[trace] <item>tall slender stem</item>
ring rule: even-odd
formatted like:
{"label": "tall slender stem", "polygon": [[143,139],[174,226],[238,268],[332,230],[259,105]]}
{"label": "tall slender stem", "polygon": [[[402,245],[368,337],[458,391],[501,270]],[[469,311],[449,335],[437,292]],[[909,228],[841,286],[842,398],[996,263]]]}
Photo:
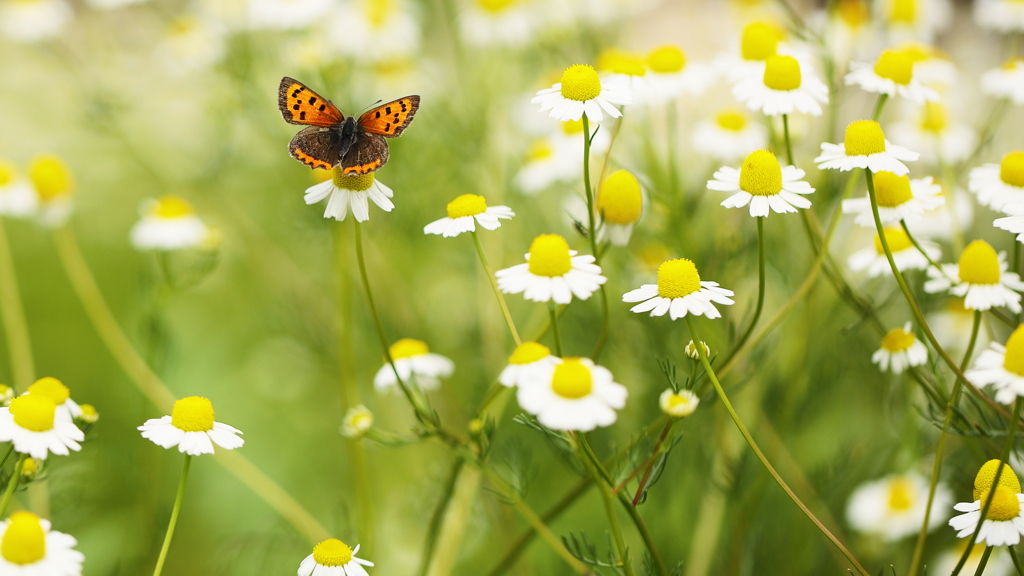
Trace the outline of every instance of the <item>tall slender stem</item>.
{"label": "tall slender stem", "polygon": [[634,497],[630,504],[635,507],[638,506],[647,482],[653,469],[655,462],[660,455],[659,450],[662,444],[666,438],[675,420],[675,418],[667,422],[653,448],[651,457],[619,484],[614,488],[613,493],[617,493],[623,489],[628,481],[640,470],[644,470],[644,474],[639,483]]}
{"label": "tall slender stem", "polygon": [[986,567],[994,547],[990,546],[987,546],[984,551],[975,572],[975,576],[982,576]]}
{"label": "tall slender stem", "polygon": [[618,520],[611,494],[611,487],[601,473],[599,462],[586,440],[585,434],[581,432],[576,436],[580,451],[580,457],[592,474],[598,486],[598,490],[608,518],[609,525],[617,551],[625,576],[635,576]]}
{"label": "tall slender stem", "polygon": [[0,518],[4,518],[8,506],[12,498],[16,488],[20,481],[23,464],[27,456],[22,453],[16,463],[1,501],[0,502]]}
{"label": "tall slender stem", "polygon": [[764,225],[765,217],[757,217],[758,243],[758,270],[759,276],[758,297],[754,314],[749,325],[735,345],[733,347],[734,350],[739,350],[747,341],[756,327],[763,310],[766,286]]}
{"label": "tall slender stem", "polygon": [[0,460],[0,469],[2,469],[6,462],[14,451],[14,445],[12,441],[8,448],[5,452],[4,455]]}
{"label": "tall slender stem", "polygon": [[588,211],[588,236],[591,247],[591,253],[594,255],[595,259],[599,257],[597,249],[596,228],[594,198],[590,176],[590,160],[591,138],[588,118],[585,113],[582,117],[584,145],[583,172],[584,185]]}
{"label": "tall slender stem", "polygon": [[1007,546],[1018,576],[1024,576],[1024,565],[1022,565],[1021,561],[1016,552],[1014,546]]}
{"label": "tall slender stem", "polygon": [[474,229],[471,233],[480,261],[497,300],[506,324],[517,346],[521,344],[521,340],[504,298],[497,285],[495,277],[489,266],[477,233]]}
{"label": "tall slender stem", "polygon": [[164,540],[153,574],[153,576],[159,576],[162,571],[168,552],[171,542],[182,503],[192,456],[186,454],[184,460],[184,464],[174,505]]}
{"label": "tall slender stem", "polygon": [[13,258],[8,241],[2,218],[0,218],[0,309],[9,350],[14,388],[23,390],[33,382],[35,373],[30,336],[19,291]]}
{"label": "tall slender stem", "polygon": [[787,158],[787,164],[793,167],[794,161],[790,133],[788,119],[788,114],[783,114],[782,117],[783,122],[784,142]]}
{"label": "tall slender stem", "polygon": [[550,318],[550,323],[552,330],[556,355],[556,356],[562,357],[562,345],[558,325],[558,315],[556,311],[556,306],[553,300],[548,302]]}
{"label": "tall slender stem", "polygon": [[887,102],[888,96],[887,94],[880,94],[877,101],[872,115],[872,119],[877,122],[879,119],[885,104]]}

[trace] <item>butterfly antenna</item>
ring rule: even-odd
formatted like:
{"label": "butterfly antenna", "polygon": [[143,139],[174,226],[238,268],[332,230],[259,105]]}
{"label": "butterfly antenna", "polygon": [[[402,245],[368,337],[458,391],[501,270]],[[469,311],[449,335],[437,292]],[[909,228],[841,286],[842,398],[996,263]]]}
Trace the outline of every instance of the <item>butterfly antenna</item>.
{"label": "butterfly antenna", "polygon": [[382,100],[377,100],[377,101],[365,107],[359,111],[360,115],[367,110],[376,106],[382,103],[384,101]]}

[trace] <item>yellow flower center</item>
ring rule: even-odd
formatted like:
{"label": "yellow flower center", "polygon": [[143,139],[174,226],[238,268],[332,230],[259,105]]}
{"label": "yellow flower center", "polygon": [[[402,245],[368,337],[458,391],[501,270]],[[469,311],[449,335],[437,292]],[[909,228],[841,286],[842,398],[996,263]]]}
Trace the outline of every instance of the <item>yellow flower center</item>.
{"label": "yellow flower center", "polygon": [[881,207],[897,207],[912,199],[913,195],[910,185],[910,181],[908,176],[898,176],[890,172],[881,171],[873,173],[873,180],[877,204]]}
{"label": "yellow flower center", "polygon": [[352,549],[343,542],[337,539],[332,538],[319,543],[313,548],[313,556],[315,561],[320,565],[329,567],[344,566],[352,560],[353,554]]}
{"label": "yellow flower center", "polygon": [[673,409],[681,405],[689,405],[691,402],[690,398],[681,394],[674,394],[669,397],[667,402],[669,407]]}
{"label": "yellow flower center", "polygon": [[863,0],[841,0],[837,7],[837,13],[842,21],[852,28],[859,28],[865,24],[869,19],[870,15],[868,3]]}
{"label": "yellow flower center", "polygon": [[389,347],[389,351],[392,359],[395,360],[429,354],[428,346],[422,341],[408,338],[404,338],[397,341]]}
{"label": "yellow flower center", "polygon": [[746,26],[743,31],[741,41],[741,49],[742,57],[747,60],[765,60],[769,57],[776,54],[778,43],[781,35],[778,29],[768,24],[756,22]]}
{"label": "yellow flower center", "polygon": [[874,69],[875,73],[880,77],[891,80],[898,84],[903,85],[909,84],[913,76],[913,61],[909,55],[902,51],[886,50],[881,55],[876,62]]}
{"label": "yellow flower center", "polygon": [[0,553],[6,561],[18,565],[33,564],[43,559],[46,555],[45,533],[42,527],[39,517],[31,513],[23,511],[11,513],[9,523],[0,546]]}
{"label": "yellow flower center", "polygon": [[938,51],[934,48],[928,45],[917,42],[910,42],[899,47],[899,51],[908,57],[915,63],[927,60],[934,56],[938,56]]}
{"label": "yellow flower center", "polygon": [[545,358],[550,355],[550,348],[536,342],[524,342],[516,348],[509,358],[509,363],[515,365],[521,365],[530,364]]}
{"label": "yellow flower center", "polygon": [[369,412],[359,412],[352,415],[349,421],[349,426],[357,430],[367,430],[372,426],[373,420],[373,414]]}
{"label": "yellow flower center", "polygon": [[172,195],[166,195],[159,198],[153,205],[150,211],[152,215],[162,219],[174,219],[192,215],[194,211],[190,203],[178,196]]}
{"label": "yellow flower center", "polygon": [[782,188],[782,169],[776,157],[772,153],[765,150],[759,150],[750,154],[743,163],[740,170],[740,189],[755,196],[771,196],[779,193]]}
{"label": "yellow flower center", "polygon": [[364,14],[372,27],[376,29],[382,27],[389,19],[395,10],[395,4],[394,0],[364,0],[363,7]]}
{"label": "yellow flower center", "polygon": [[747,119],[744,113],[731,109],[721,111],[717,113],[715,118],[718,125],[723,129],[738,132],[744,129],[747,123]]}
{"label": "yellow flower center", "polygon": [[643,76],[647,73],[644,64],[644,59],[638,54],[621,50],[616,48],[610,48],[603,51],[597,58],[597,66],[600,70],[618,74],[622,74],[632,76]]}
{"label": "yellow flower center", "polygon": [[908,332],[901,328],[896,328],[889,331],[883,339],[881,343],[882,348],[892,353],[904,351],[910,348],[916,340],[916,338],[913,333]]}
{"label": "yellow flower center", "polygon": [[469,216],[474,216],[485,212],[487,208],[486,200],[483,196],[472,194],[464,194],[447,204],[447,213],[449,218],[454,219]]}
{"label": "yellow flower center", "polygon": [[695,264],[687,259],[674,259],[662,263],[658,269],[658,291],[660,297],[671,299],[684,297],[701,289],[700,278]]}
{"label": "yellow flower center", "polygon": [[948,116],[946,110],[940,103],[934,102],[926,102],[921,119],[920,127],[924,131],[938,134],[944,131],[948,124]]}
{"label": "yellow flower center", "polygon": [[1012,70],[1023,64],[1024,64],[1024,58],[1018,57],[1011,57],[1001,66],[1005,70]]}
{"label": "yellow flower center", "polygon": [[[988,461],[980,468],[978,473],[975,478],[973,495],[975,500],[981,500],[983,495],[991,489],[995,475],[1000,463],[999,459],[993,459]],[[1018,493],[1022,490],[1019,481],[1016,475],[1009,465],[1004,465],[1000,475],[998,485],[1006,488],[1014,493]]]}
{"label": "yellow flower center", "polygon": [[598,201],[598,207],[605,221],[612,224],[629,224],[635,222],[640,218],[642,209],[642,196],[639,182],[631,173],[625,170],[618,170],[610,175],[601,186]]}
{"label": "yellow flower center", "polygon": [[[537,161],[546,159],[552,157],[554,153],[554,149],[546,139],[537,139],[532,144],[527,154],[527,159],[530,161]],[[568,124],[569,122],[564,123]]]}
{"label": "yellow flower center", "polygon": [[38,474],[39,470],[39,461],[33,458],[29,457],[24,459],[22,464],[21,475],[23,479],[34,480]]}
{"label": "yellow flower center", "polygon": [[601,92],[601,81],[596,71],[592,66],[579,64],[567,68],[563,73],[561,81],[561,93],[563,97],[575,101],[584,102],[596,98]]}
{"label": "yellow flower center", "polygon": [[784,56],[774,55],[767,58],[763,81],[766,87],[774,90],[787,91],[799,88],[802,80],[800,66],[797,60],[790,56]]}
{"label": "yellow flower center", "polygon": [[28,392],[34,394],[39,394],[50,398],[55,404],[60,405],[66,402],[70,395],[69,389],[64,385],[58,379],[50,377],[45,377],[38,380],[28,388]]}
{"label": "yellow flower center", "polygon": [[16,179],[18,172],[16,166],[13,164],[4,160],[0,160],[0,189],[12,183]]}
{"label": "yellow flower center", "polygon": [[355,174],[347,175],[343,174],[343,169],[340,164],[334,166],[332,173],[333,182],[336,188],[354,191],[365,191],[374,183],[375,177],[374,172],[363,174]]}
{"label": "yellow flower center", "polygon": [[[902,228],[886,228],[884,231],[886,241],[891,251],[895,253],[908,249],[912,247],[912,243],[909,237]],[[877,254],[883,255],[885,252],[880,238],[876,233],[874,244]]]}
{"label": "yellow flower center", "polygon": [[577,358],[567,358],[555,368],[552,378],[552,390],[561,397],[569,399],[578,399],[586,396],[591,393],[593,383],[590,369]]}
{"label": "yellow flower center", "polygon": [[54,155],[42,155],[33,159],[28,168],[28,175],[34,186],[40,199],[45,203],[73,192],[74,184],[72,176],[69,170],[62,160]]}
{"label": "yellow flower center", "polygon": [[845,152],[847,156],[865,156],[886,151],[884,134],[879,124],[871,120],[860,120],[849,124],[846,129],[844,139]]}
{"label": "yellow flower center", "polygon": [[515,5],[519,0],[477,0],[478,6],[484,10],[495,14],[500,13]]}
{"label": "yellow flower center", "polygon": [[528,270],[534,275],[552,277],[562,276],[571,270],[571,258],[568,245],[564,238],[556,234],[545,234],[536,237],[531,244]]}
{"label": "yellow flower center", "polygon": [[975,240],[964,249],[959,260],[959,274],[960,280],[969,284],[984,285],[999,284],[1001,277],[1001,272],[997,253],[988,243],[982,240]]}
{"label": "yellow flower center", "polygon": [[1006,350],[1005,353],[1003,366],[1005,370],[1019,376],[1024,376],[1024,324],[1022,324],[1011,334],[1005,345]]}
{"label": "yellow flower center", "polygon": [[[1017,493],[1002,485],[995,486],[995,492],[986,516],[986,519],[1003,522],[1012,520],[1020,514],[1020,503],[1017,496]],[[988,497],[987,492],[981,497],[982,505]]]}
{"label": "yellow flower center", "polygon": [[53,429],[57,404],[46,395],[32,395],[25,395],[15,398],[10,404],[9,409],[15,423],[22,428],[35,432],[43,432]]}
{"label": "yellow flower center", "polygon": [[890,21],[895,23],[910,24],[916,22],[918,7],[917,0],[892,0],[892,4],[889,13],[889,17]]}
{"label": "yellow flower center", "polygon": [[214,410],[209,399],[197,396],[193,396],[180,399],[175,402],[172,411],[172,425],[177,428],[186,432],[201,432],[213,429],[214,421]]}
{"label": "yellow flower center", "polygon": [[93,405],[89,404],[83,404],[79,406],[82,412],[80,419],[87,423],[94,423],[98,421],[99,417],[97,409]]}
{"label": "yellow flower center", "polygon": [[686,64],[686,57],[682,50],[676,46],[672,45],[665,45],[655,49],[647,56],[646,61],[647,66],[653,71],[659,73],[675,73],[683,70]]}
{"label": "yellow flower center", "polygon": [[914,502],[914,493],[913,486],[907,479],[898,476],[889,483],[889,496],[888,503],[891,510],[900,512],[904,512],[910,509]]}
{"label": "yellow flower center", "polygon": [[1000,179],[1005,183],[1017,187],[1024,187],[1024,151],[1014,151],[1005,155],[1000,165]]}
{"label": "yellow flower center", "polygon": [[583,131],[583,126],[582,119],[574,121],[573,120],[562,122],[562,130],[564,134],[570,135],[581,134]]}

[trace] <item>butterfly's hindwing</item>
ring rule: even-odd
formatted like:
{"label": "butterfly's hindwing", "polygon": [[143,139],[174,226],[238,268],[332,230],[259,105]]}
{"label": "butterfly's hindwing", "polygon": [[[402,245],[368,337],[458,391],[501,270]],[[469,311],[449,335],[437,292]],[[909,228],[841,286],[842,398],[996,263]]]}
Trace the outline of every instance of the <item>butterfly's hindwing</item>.
{"label": "butterfly's hindwing", "polygon": [[358,122],[366,132],[377,134],[387,137],[398,137],[411,122],[419,106],[420,100],[419,95],[410,95],[374,108],[361,115]]}
{"label": "butterfly's hindwing", "polygon": [[345,118],[344,114],[332,103],[298,81],[288,77],[283,77],[279,89],[279,108],[285,121],[294,124],[318,126],[331,126],[343,122]]}
{"label": "butterfly's hindwing", "polygon": [[292,139],[288,147],[292,156],[301,162],[313,168],[331,169],[339,160],[340,136],[336,130],[313,126],[309,126],[298,132]]}
{"label": "butterfly's hindwing", "polygon": [[389,150],[386,140],[380,135],[372,133],[364,133],[359,135],[357,143],[345,155],[341,160],[342,173],[347,175],[356,174],[361,175],[376,171],[386,163],[389,157]]}

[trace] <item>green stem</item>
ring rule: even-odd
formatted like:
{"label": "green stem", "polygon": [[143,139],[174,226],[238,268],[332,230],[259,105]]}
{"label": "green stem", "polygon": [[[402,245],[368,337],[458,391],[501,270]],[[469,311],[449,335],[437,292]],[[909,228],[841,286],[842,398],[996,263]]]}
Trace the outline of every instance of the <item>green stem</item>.
{"label": "green stem", "polygon": [[494,274],[491,271],[487,261],[477,233],[474,229],[471,234],[480,260],[499,305],[506,324],[517,346],[521,344],[521,340],[502,293],[498,288]]}
{"label": "green stem", "polygon": [[617,485],[612,491],[613,494],[617,494],[624,489],[628,482],[634,478],[643,469],[644,474],[639,483],[631,504],[634,507],[638,506],[647,482],[657,460],[661,455],[660,448],[676,419],[671,419],[664,427],[652,450],[651,456],[639,467],[638,467]]}
{"label": "green stem", "polygon": [[875,106],[872,116],[872,121],[873,119],[876,123],[879,119],[885,104],[888,98],[888,94],[880,94]]}
{"label": "green stem", "polygon": [[15,272],[14,261],[3,224],[4,219],[0,218],[0,307],[4,329],[8,342],[14,390],[23,390],[33,382],[35,371],[30,336],[21,299]]}
{"label": "green stem", "polygon": [[[703,346],[696,346],[703,366],[719,397],[737,428],[745,440],[761,463],[777,483],[797,506],[838,549],[857,570],[863,576],[871,576],[842,542],[829,531],[824,525],[807,507],[780,476],[756,443],[730,402],[715,373],[709,361]],[[685,319],[694,342],[701,342],[700,338],[691,315],[687,315]]]}
{"label": "green stem", "polygon": [[556,356],[562,357],[562,347],[558,324],[558,316],[556,310],[556,306],[553,300],[548,302],[548,306],[550,315],[550,325],[552,329]]}
{"label": "green stem", "polygon": [[2,459],[0,459],[0,469],[2,469],[6,462],[14,451],[14,446],[12,442],[5,453]]}
{"label": "green stem", "polygon": [[926,259],[930,266],[942,273],[942,269],[938,263],[934,262],[915,237],[911,233],[905,221],[901,219],[900,224],[903,230],[912,244]]}
{"label": "green stem", "polygon": [[793,154],[788,119],[788,114],[783,114],[782,116],[785,148],[787,156],[787,161],[788,165],[793,166],[794,164]]}
{"label": "green stem", "polygon": [[600,286],[600,293],[602,304],[602,319],[600,332],[593,352],[591,358],[597,364],[607,338],[609,317],[609,302],[605,285]]}
{"label": "green stem", "polygon": [[757,217],[758,241],[758,270],[759,274],[758,297],[754,315],[749,325],[732,349],[736,350],[741,349],[753,332],[758,322],[763,310],[766,286],[764,225],[765,217]]}
{"label": "green stem", "polygon": [[172,539],[182,502],[186,484],[192,456],[186,454],[185,456],[183,469],[174,505],[163,544],[154,571],[153,576],[159,576],[162,571]]}
{"label": "green stem", "polygon": [[438,502],[432,515],[427,528],[423,556],[419,573],[422,576],[426,576],[430,566],[440,528],[453,493],[460,473],[465,463],[464,459],[460,457],[455,460],[442,490],[441,498]]}
{"label": "green stem", "polygon": [[989,559],[994,547],[988,546],[984,551],[979,563],[975,572],[975,576],[982,576],[987,565]]}
{"label": "green stem", "polygon": [[590,470],[598,486],[598,490],[608,518],[609,525],[617,551],[625,576],[634,576],[626,545],[621,530],[612,499],[611,487],[601,473],[599,462],[586,440],[585,433],[577,434],[579,448],[581,453],[581,459]]}
{"label": "green stem", "polygon": [[[595,263],[599,265],[601,255],[597,248],[596,220],[595,211],[596,211],[594,194],[591,181],[590,166],[591,135],[589,128],[589,121],[585,113],[582,117],[584,144],[583,176],[588,212],[588,236],[591,248],[591,252],[595,259]],[[603,284],[600,289],[602,300],[602,316],[601,327],[592,358],[596,362],[602,351],[607,335],[609,316],[609,305],[605,287]]]}
{"label": "green stem", "polygon": [[1024,566],[1018,556],[1015,550],[1015,546],[1007,546],[1009,552],[1012,560],[1017,572],[1018,576],[1024,576]]}
{"label": "green stem", "polygon": [[24,462],[27,456],[22,453],[17,461],[3,496],[2,500],[0,500],[0,518],[4,518],[6,511],[21,477],[21,472]]}

